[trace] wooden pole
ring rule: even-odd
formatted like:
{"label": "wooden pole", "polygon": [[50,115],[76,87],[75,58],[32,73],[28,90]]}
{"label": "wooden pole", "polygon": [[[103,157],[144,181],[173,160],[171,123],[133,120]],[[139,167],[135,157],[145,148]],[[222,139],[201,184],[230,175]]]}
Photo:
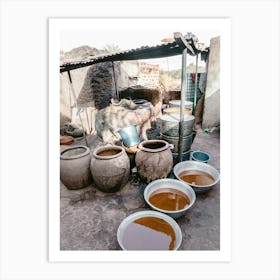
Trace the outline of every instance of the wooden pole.
{"label": "wooden pole", "polygon": [[113,77],[115,88],[115,95],[118,100],[119,100],[118,86],[116,76],[114,64],[113,60],[112,63],[113,73]]}
{"label": "wooden pole", "polygon": [[71,76],[70,71],[67,71],[70,84],[70,87],[74,98],[75,106],[77,110],[78,115],[79,117],[83,132],[83,136],[86,143],[86,145],[89,149],[89,145],[87,141],[84,127],[82,121],[80,113],[80,110],[78,109],[77,100],[75,92],[73,85]]}

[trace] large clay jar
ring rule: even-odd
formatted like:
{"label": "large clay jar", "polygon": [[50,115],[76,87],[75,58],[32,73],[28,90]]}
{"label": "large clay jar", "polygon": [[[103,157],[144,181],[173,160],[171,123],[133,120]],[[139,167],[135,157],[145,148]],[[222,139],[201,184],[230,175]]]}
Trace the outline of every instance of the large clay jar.
{"label": "large clay jar", "polygon": [[121,189],[127,182],[129,177],[130,169],[130,164],[129,159],[125,151],[122,147],[118,146],[107,146],[98,148],[94,151],[90,166],[92,176],[94,181],[97,188],[104,192],[115,192]]}
{"label": "large clay jar", "polygon": [[148,140],[141,142],[138,146],[138,150],[136,154],[135,159],[137,170],[140,177],[143,181],[150,182],[157,179],[166,178],[171,171],[173,166],[173,160],[172,153],[170,149],[169,143],[163,140]]}
{"label": "large clay jar", "polygon": [[60,152],[60,178],[62,182],[68,189],[73,190],[80,189],[90,185],[92,182],[92,178],[90,170],[90,165],[91,157],[89,148],[85,146],[74,146],[65,149]]}

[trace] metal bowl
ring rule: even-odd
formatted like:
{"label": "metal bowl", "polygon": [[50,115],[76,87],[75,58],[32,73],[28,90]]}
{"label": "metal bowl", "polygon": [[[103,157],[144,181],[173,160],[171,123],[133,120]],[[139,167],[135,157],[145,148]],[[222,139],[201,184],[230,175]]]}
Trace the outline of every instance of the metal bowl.
{"label": "metal bowl", "polygon": [[[160,179],[152,182],[146,186],[144,193],[144,198],[147,204],[152,208],[157,211],[163,212],[164,213],[170,216],[175,219],[185,214],[187,210],[191,208],[194,203],[196,199],[196,196],[194,191],[187,183],[173,179]],[[185,206],[183,209],[175,211],[170,211],[159,208],[158,208],[148,201],[151,195],[151,194],[157,190],[164,188],[168,188],[177,190],[182,192],[187,195],[190,199],[190,204]]]}
{"label": "metal bowl", "polygon": [[[173,250],[178,250],[181,244],[182,240],[182,233],[180,228],[176,221],[167,215],[156,211],[152,211],[146,210],[148,211],[140,211],[132,214],[125,218],[121,223],[118,228],[117,233],[117,239],[120,246],[123,250],[129,250],[127,249],[126,249],[123,243],[123,239],[124,233],[128,225],[132,222],[139,218],[148,217],[155,217],[163,219],[165,221],[171,225],[175,233],[176,238],[174,248]],[[148,250],[150,249],[146,249],[144,250]],[[137,249],[140,250],[142,249]]]}
{"label": "metal bowl", "polygon": [[175,165],[173,169],[173,172],[177,179],[183,182],[186,182],[182,180],[181,180],[179,176],[179,175],[182,171],[191,170],[197,170],[201,171],[206,172],[211,175],[214,179],[214,181],[212,184],[204,185],[197,185],[188,183],[194,190],[196,193],[200,193],[208,191],[211,189],[219,182],[220,178],[220,174],[218,170],[212,166],[208,164],[202,162],[196,161],[184,161]]}

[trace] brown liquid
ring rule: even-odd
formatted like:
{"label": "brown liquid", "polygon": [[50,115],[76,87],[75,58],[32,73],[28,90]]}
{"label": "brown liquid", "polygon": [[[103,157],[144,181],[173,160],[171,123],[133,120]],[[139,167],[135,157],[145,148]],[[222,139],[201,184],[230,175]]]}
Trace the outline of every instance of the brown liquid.
{"label": "brown liquid", "polygon": [[164,210],[173,211],[180,210],[184,208],[185,208],[185,206],[190,204],[190,200],[188,196],[182,192],[178,190],[170,188],[162,188],[152,193],[148,201],[156,207]]}
{"label": "brown liquid", "polygon": [[98,152],[98,156],[110,156],[115,155],[121,152],[119,150],[115,150],[111,149],[112,150],[106,150],[99,153]]}
{"label": "brown liquid", "polygon": [[127,226],[123,235],[123,245],[126,250],[173,250],[175,245],[176,236],[174,231],[171,225],[162,219],[155,217],[144,217],[135,220]]}
{"label": "brown liquid", "polygon": [[201,171],[197,170],[186,170],[188,171],[184,171],[179,174],[180,179],[190,184],[201,186],[209,185],[210,184],[214,183],[215,180],[214,179],[211,175],[206,172]]}

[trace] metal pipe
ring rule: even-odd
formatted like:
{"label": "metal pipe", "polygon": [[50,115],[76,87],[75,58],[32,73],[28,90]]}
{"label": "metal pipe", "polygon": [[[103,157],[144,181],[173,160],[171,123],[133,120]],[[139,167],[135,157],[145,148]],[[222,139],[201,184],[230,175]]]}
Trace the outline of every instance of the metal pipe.
{"label": "metal pipe", "polygon": [[197,101],[197,91],[198,75],[198,53],[196,56],[196,65],[195,80],[195,84],[194,99],[193,108],[193,112],[195,112],[196,105]]}
{"label": "metal pipe", "polygon": [[87,147],[89,148],[88,142],[87,141],[84,127],[82,121],[80,113],[80,110],[78,109],[77,100],[75,92],[73,85],[71,76],[70,71],[67,71],[70,84],[70,87],[74,98],[75,106],[77,110],[78,115],[80,120],[83,132],[83,136],[85,140],[86,144]]}
{"label": "metal pipe", "polygon": [[188,87],[188,83],[186,67],[187,63],[187,49],[186,47],[183,51],[182,56],[182,62],[181,81],[181,95],[180,114],[179,133],[178,161],[180,162],[182,161],[183,149],[183,130],[185,106],[185,96],[186,90]]}

